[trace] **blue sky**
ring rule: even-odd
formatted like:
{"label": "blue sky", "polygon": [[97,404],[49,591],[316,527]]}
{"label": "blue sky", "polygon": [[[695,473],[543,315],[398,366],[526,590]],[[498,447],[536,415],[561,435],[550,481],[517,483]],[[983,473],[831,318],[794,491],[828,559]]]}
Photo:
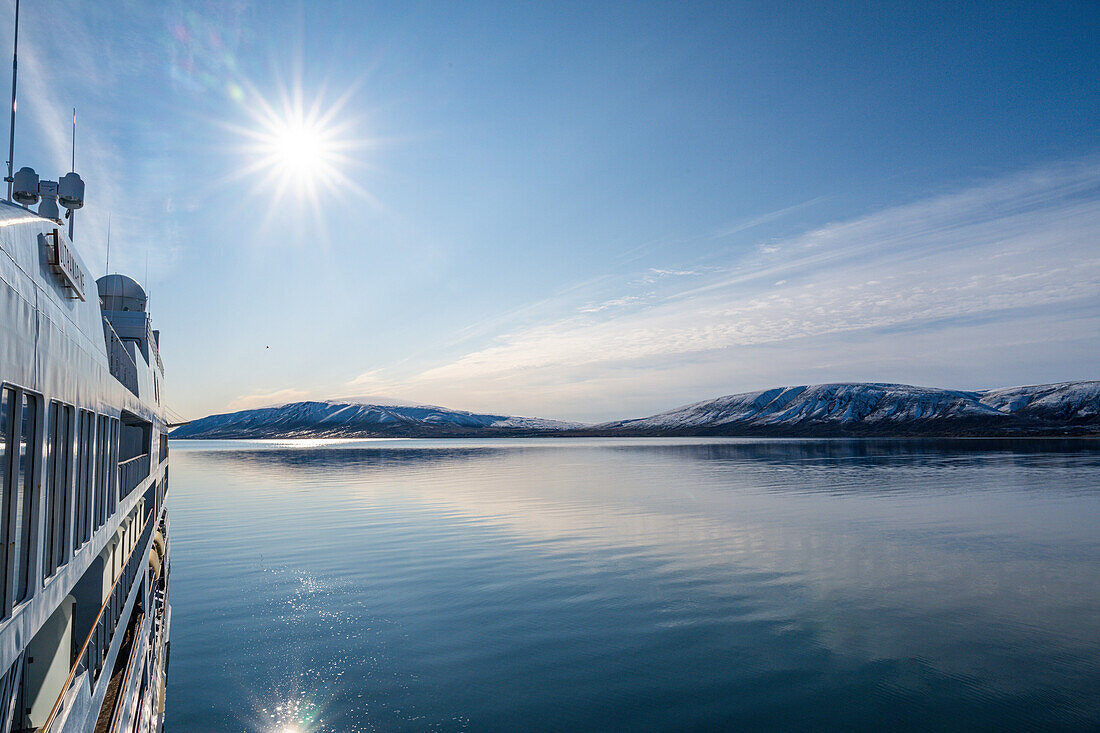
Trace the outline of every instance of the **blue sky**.
{"label": "blue sky", "polygon": [[[111,268],[147,282],[168,373],[170,406],[187,416],[297,399],[377,394],[459,408],[585,420],[644,415],[690,401],[782,384],[864,379],[971,388],[1100,377],[1100,59],[1097,3],[369,3],[101,3],[44,1],[24,5],[16,166],[33,165],[45,176],[67,170],[70,107],[79,108],[77,167],[89,185],[75,240],[97,275],[103,273],[108,213],[112,223]],[[328,164],[311,176],[287,167],[256,138],[295,114],[295,100],[324,117]],[[0,48],[10,48],[10,20],[0,34]]]}

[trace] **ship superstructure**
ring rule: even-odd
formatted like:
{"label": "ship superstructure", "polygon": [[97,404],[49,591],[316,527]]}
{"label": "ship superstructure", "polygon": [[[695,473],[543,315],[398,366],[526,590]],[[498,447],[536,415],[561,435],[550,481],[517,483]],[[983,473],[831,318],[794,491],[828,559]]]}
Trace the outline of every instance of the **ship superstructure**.
{"label": "ship superstructure", "polygon": [[[57,214],[56,188],[23,168],[15,178],[15,203],[0,201],[0,495],[0,731],[161,731],[169,650],[169,526],[164,504],[168,483],[168,448],[158,331],[153,330],[144,289],[132,278],[112,273],[95,282]],[[28,208],[44,193],[38,212]]]}

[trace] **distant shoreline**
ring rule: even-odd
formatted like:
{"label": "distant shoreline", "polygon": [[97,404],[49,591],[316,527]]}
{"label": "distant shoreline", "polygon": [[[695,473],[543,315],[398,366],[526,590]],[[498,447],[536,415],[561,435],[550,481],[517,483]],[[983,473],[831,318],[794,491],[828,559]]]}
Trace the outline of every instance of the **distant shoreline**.
{"label": "distant shoreline", "polygon": [[240,439],[465,438],[710,437],[811,439],[820,438],[1033,438],[1100,437],[1100,381],[1080,381],[976,391],[954,390],[886,383],[839,383],[777,387],[756,392],[733,394],[683,406],[650,416],[591,425],[540,418],[476,413],[431,405],[387,402],[379,398],[351,398],[335,401],[309,401],[208,416],[175,429],[174,438]]}
{"label": "distant shoreline", "polygon": [[541,432],[497,434],[482,432],[437,434],[354,434],[298,433],[255,435],[209,435],[170,437],[177,441],[220,440],[287,440],[304,439],[317,440],[414,439],[426,440],[439,439],[455,440],[474,439],[519,439],[650,438],[731,438],[809,440],[920,440],[953,439],[994,440],[1054,439],[1100,440],[1100,431],[993,433],[929,433],[837,434],[815,433],[796,434],[734,433],[703,432],[695,433],[630,433],[577,431],[556,433]]}

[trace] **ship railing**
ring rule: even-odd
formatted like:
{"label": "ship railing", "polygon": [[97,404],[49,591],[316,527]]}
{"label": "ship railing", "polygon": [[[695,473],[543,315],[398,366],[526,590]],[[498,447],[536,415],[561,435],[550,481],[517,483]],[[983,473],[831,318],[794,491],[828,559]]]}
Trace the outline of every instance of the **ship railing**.
{"label": "ship railing", "polygon": [[157,479],[151,482],[145,491],[144,498],[147,507],[152,507],[158,516],[166,500],[167,488],[166,474],[161,474]]}
{"label": "ship railing", "polygon": [[[128,718],[131,711],[126,709],[121,703],[127,699],[132,676],[139,657],[144,648],[135,637],[132,643],[125,661],[124,673],[115,698],[111,703],[113,708],[108,726],[108,733],[115,733],[119,731],[124,719]],[[139,614],[132,624],[135,634],[143,626],[145,618],[144,614]],[[133,725],[127,726],[132,729]],[[109,701],[105,700],[104,705]]]}
{"label": "ship railing", "polygon": [[151,322],[147,319],[146,323],[147,333],[146,337],[150,352],[155,358],[156,363],[163,375],[164,369],[160,354],[159,353],[159,344],[153,332]]}
{"label": "ship railing", "polygon": [[144,551],[148,546],[151,535],[156,526],[155,515],[151,511],[139,540],[131,550],[125,561],[122,571],[114,582],[101,607],[90,632],[82,644],[59,696],[53,706],[45,723],[36,733],[49,733],[62,710],[62,705],[75,677],[82,669],[88,671],[93,691],[118,627],[118,622],[135,579],[143,569]]}
{"label": "ship railing", "polygon": [[20,654],[0,681],[0,731],[10,731],[14,729],[14,719],[19,712],[18,708],[19,692],[22,682],[24,668],[23,661],[23,654]]}
{"label": "ship railing", "polygon": [[138,368],[136,363],[108,319],[103,317],[103,324],[110,371],[113,376],[134,394],[138,395]]}
{"label": "ship railing", "polygon": [[146,453],[120,462],[118,466],[119,476],[120,498],[127,496],[150,474],[150,455]]}

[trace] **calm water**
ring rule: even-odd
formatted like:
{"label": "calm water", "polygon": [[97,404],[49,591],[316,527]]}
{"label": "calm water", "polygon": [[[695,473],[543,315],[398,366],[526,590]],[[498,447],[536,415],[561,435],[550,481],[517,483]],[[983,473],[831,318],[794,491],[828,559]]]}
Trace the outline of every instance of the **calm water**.
{"label": "calm water", "polygon": [[509,441],[173,442],[171,481],[173,627],[168,719],[171,732],[184,731],[902,729],[1097,729],[1100,725],[1100,442],[878,442],[597,439]]}

